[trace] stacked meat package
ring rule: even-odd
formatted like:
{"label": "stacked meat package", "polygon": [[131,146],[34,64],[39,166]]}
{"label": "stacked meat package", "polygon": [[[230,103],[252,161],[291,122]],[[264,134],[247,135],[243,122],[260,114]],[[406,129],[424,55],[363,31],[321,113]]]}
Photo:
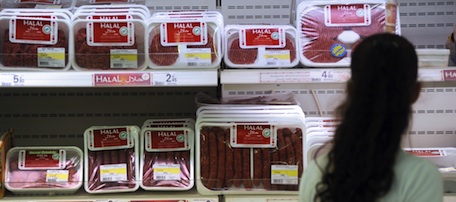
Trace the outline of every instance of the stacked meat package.
{"label": "stacked meat package", "polygon": [[136,126],[94,126],[87,129],[84,133],[84,153],[85,157],[84,170],[84,187],[87,192],[92,194],[105,193],[132,192],[139,188],[139,137],[140,129]]}
{"label": "stacked meat package", "polygon": [[140,167],[141,179],[141,187],[145,190],[166,190],[171,191],[188,190],[192,188],[194,184],[194,131],[195,121],[192,119],[152,119],[146,121],[142,127],[141,136],[141,163]]}
{"label": "stacked meat package", "polygon": [[439,147],[441,148],[433,147],[429,147],[427,148],[404,148],[405,151],[410,154],[420,157],[425,158],[434,163],[438,167],[440,172],[446,177],[447,176],[451,178],[454,178],[456,173],[456,148],[452,147]]}
{"label": "stacked meat package", "polygon": [[198,192],[204,195],[235,194],[297,194],[300,179],[304,165],[303,149],[305,133],[304,116],[301,108],[297,105],[271,105],[265,104],[261,105],[243,104],[219,104],[217,105],[205,105],[198,108],[196,126],[196,172],[197,188]]}
{"label": "stacked meat package", "polygon": [[297,66],[299,62],[298,46],[297,43],[298,33],[295,27],[288,25],[227,25],[225,28],[225,43],[224,60],[227,66],[233,68],[289,68]]}
{"label": "stacked meat package", "polygon": [[223,56],[222,49],[223,18],[219,12],[211,11],[199,12],[183,11],[177,12],[160,12],[154,13],[149,22],[148,31],[149,63],[149,67],[153,69],[184,68],[219,68],[222,56]]}
{"label": "stacked meat package", "polygon": [[74,193],[82,186],[83,178],[83,153],[78,147],[56,147],[51,146],[47,147],[14,147],[9,150],[6,157],[6,164],[4,173],[5,179],[5,188],[16,194],[50,195],[61,194],[70,194]]}
{"label": "stacked meat package", "polygon": [[137,5],[86,5],[80,7],[75,11],[72,23],[74,44],[72,48],[74,52],[73,68],[78,71],[97,70],[143,70],[147,67],[145,42],[146,40],[146,26],[145,21],[149,16],[149,11],[145,6]]}
{"label": "stacked meat package", "polygon": [[0,48],[0,69],[5,70],[47,70],[49,71],[66,70],[71,67],[70,56],[71,55],[70,44],[71,28],[70,19],[72,15],[68,10],[60,9],[3,9],[0,13],[0,34],[2,41]]}
{"label": "stacked meat package", "polygon": [[49,9],[49,8],[70,10],[73,8],[75,0],[3,0],[1,1],[0,2],[0,7],[3,8],[36,8],[40,9],[44,8]]}
{"label": "stacked meat package", "polygon": [[400,33],[397,6],[394,1],[378,0],[367,0],[363,1],[355,0],[322,0],[320,1],[303,1],[298,5],[296,25],[300,34],[300,58],[303,65],[310,67],[348,67],[350,63],[351,54],[362,39],[373,34],[383,32]]}
{"label": "stacked meat package", "polygon": [[306,117],[306,134],[305,153],[304,158],[306,166],[310,161],[328,152],[331,145],[331,140],[333,139],[334,133],[339,122],[338,120],[332,117]]}

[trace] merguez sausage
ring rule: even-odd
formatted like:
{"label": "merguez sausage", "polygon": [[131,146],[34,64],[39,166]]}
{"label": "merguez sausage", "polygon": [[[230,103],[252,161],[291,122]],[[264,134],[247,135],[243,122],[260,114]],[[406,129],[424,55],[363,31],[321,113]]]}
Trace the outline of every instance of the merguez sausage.
{"label": "merguez sausage", "polygon": [[253,173],[254,171],[254,176],[253,183],[255,187],[256,187],[260,186],[263,176],[262,154],[262,150],[257,148],[256,148],[254,149],[253,150],[253,158],[254,168]]}
{"label": "merguez sausage", "polygon": [[225,137],[224,130],[220,128],[219,127],[216,133],[217,143],[218,162],[217,176],[217,180],[215,186],[215,188],[220,189],[224,186],[225,182],[225,159],[226,161],[225,154]]}
{"label": "merguez sausage", "polygon": [[226,187],[231,187],[233,184],[234,173],[233,162],[233,151],[230,145],[230,129],[226,129],[225,138],[225,152],[226,166],[226,170],[225,177]]}
{"label": "merguez sausage", "polygon": [[216,180],[217,178],[217,138],[215,133],[214,130],[210,130],[208,138],[209,142],[209,152],[210,150],[209,157],[209,163],[211,166],[210,170],[209,171],[209,176],[207,186],[208,189],[214,189]]}
{"label": "merguez sausage", "polygon": [[248,189],[253,187],[252,183],[251,174],[251,170],[250,166],[251,164],[250,153],[251,149],[247,148],[243,148],[242,151],[243,159],[242,166],[243,170],[242,175],[243,176],[244,188]]}
{"label": "merguez sausage", "polygon": [[209,159],[209,142],[208,140],[209,132],[207,127],[203,127],[200,132],[200,174],[202,183],[207,187],[207,183],[209,178],[209,172],[210,168]]}

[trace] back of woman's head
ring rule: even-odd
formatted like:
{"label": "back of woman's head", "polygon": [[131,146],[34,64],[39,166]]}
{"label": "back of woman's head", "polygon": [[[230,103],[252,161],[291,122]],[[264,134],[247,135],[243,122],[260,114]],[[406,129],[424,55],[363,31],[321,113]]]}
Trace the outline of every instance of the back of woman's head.
{"label": "back of woman's head", "polygon": [[407,129],[412,105],[418,95],[417,80],[417,56],[413,45],[403,37],[392,34],[381,33],[371,36],[363,40],[356,48],[352,55],[351,70],[351,78],[347,84],[347,96],[345,102],[338,108],[337,113],[341,118],[341,122],[336,131],[333,142],[333,146],[328,154],[328,164],[325,168],[322,180],[317,186],[317,198],[321,201],[329,201],[372,202],[377,200],[388,192],[394,179],[393,165],[400,147],[401,138]]}

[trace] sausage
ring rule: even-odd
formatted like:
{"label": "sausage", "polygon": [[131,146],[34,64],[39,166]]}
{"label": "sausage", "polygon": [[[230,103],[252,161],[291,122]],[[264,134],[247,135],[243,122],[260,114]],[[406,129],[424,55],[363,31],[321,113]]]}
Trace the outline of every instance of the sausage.
{"label": "sausage", "polygon": [[233,184],[234,172],[234,168],[233,163],[234,165],[233,158],[233,150],[230,145],[229,140],[230,142],[230,128],[226,129],[225,138],[225,161],[226,159],[225,168],[225,177],[226,187],[231,187]]}
{"label": "sausage", "polygon": [[201,179],[203,184],[207,187],[207,183],[209,178],[209,172],[210,168],[209,159],[209,144],[208,139],[209,131],[207,127],[203,127],[200,132],[200,173]]}
{"label": "sausage", "polygon": [[[272,159],[271,165],[281,164],[280,163],[279,151],[280,150],[276,149],[272,151],[272,157],[271,161]],[[271,190],[276,190],[278,189],[278,185],[276,184],[272,184],[271,182]],[[271,175],[270,177],[272,177]],[[271,180],[272,182],[272,179]]]}
{"label": "sausage", "polygon": [[[277,140],[279,152],[279,158],[280,164],[284,165],[287,164],[288,159],[287,154],[287,152],[285,140],[285,136],[283,132],[285,130],[281,129],[278,129],[278,135],[277,133],[278,142]],[[286,189],[284,185],[279,185],[278,189],[282,190]]]}
{"label": "sausage", "polygon": [[[240,187],[243,183],[242,179],[243,173],[243,158],[242,149],[238,148],[234,148],[236,149],[233,149],[234,158],[233,163],[234,161],[234,172],[233,183],[235,187]],[[246,156],[245,158],[247,158]]]}
{"label": "sausage", "polygon": [[[107,165],[112,164],[111,161],[111,151],[104,151],[102,152],[103,154],[103,165]],[[110,181],[105,181],[101,183],[105,184],[104,185],[104,188],[112,187],[117,185],[119,183]]]}
{"label": "sausage", "polygon": [[210,170],[209,171],[209,176],[207,186],[208,189],[214,189],[216,180],[217,178],[217,138],[215,133],[212,129],[209,133],[208,137],[209,145],[209,152],[210,150],[209,157],[209,163],[211,166]]}
{"label": "sausage", "polygon": [[94,185],[92,190],[98,190],[103,187],[102,186],[100,177],[100,166],[103,161],[103,155],[102,151],[95,152],[96,154],[95,160],[95,164],[94,166],[96,170],[96,174],[92,180],[93,185]]}
{"label": "sausage", "polygon": [[264,189],[268,190],[271,189],[271,153],[271,149],[262,148],[263,166],[263,173],[262,171],[263,177],[263,185]]}
{"label": "sausage", "polygon": [[127,179],[129,183],[127,184],[128,188],[134,188],[136,184],[135,167],[135,161],[136,161],[135,157],[135,153],[133,148],[131,148],[127,149],[128,153],[126,161],[127,165]]}
{"label": "sausage", "polygon": [[262,180],[263,174],[262,175],[263,170],[262,159],[262,153],[261,149],[256,148],[254,149],[253,150],[253,155],[254,171],[253,169],[254,175],[253,183],[256,187],[260,186]]}
{"label": "sausage", "polygon": [[251,164],[250,153],[251,149],[245,148],[242,149],[243,161],[242,167],[243,169],[243,175],[244,188],[249,189],[253,187],[252,183],[251,174],[251,170],[250,166]]}
{"label": "sausage", "polygon": [[217,143],[218,164],[217,165],[217,180],[214,188],[219,189],[220,189],[224,186],[225,182],[225,159],[226,161],[225,152],[225,134],[223,129],[219,128],[218,129],[216,133]]}
{"label": "sausage", "polygon": [[150,152],[144,151],[143,157],[141,157],[145,160],[143,160],[143,164],[142,183],[144,186],[150,186],[150,181],[152,166],[153,152]]}
{"label": "sausage", "polygon": [[295,152],[294,151],[296,158],[296,163],[298,166],[298,177],[300,178],[302,174],[303,170],[303,158],[302,139],[302,130],[299,128],[297,128],[295,133],[292,134],[291,139]]}
{"label": "sausage", "polygon": [[[288,161],[287,162],[288,165],[296,165],[295,161],[296,161],[294,150],[291,139],[290,137],[285,137],[286,148],[287,152]],[[290,185],[292,186],[288,186],[288,190],[296,190],[299,188],[295,185]]]}
{"label": "sausage", "polygon": [[127,162],[128,150],[129,149],[120,149],[119,151],[118,149],[119,163],[120,164],[126,164],[127,172],[127,179],[126,181],[122,181],[118,183],[121,184],[125,184],[126,187],[129,183],[129,174],[131,171],[130,169],[129,171],[129,166]]}

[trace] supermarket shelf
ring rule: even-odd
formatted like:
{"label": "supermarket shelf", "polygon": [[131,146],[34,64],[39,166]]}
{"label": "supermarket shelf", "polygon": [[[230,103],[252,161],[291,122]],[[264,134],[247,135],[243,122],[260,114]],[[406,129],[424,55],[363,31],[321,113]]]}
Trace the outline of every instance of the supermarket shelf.
{"label": "supermarket shelf", "polygon": [[[221,84],[273,84],[296,83],[339,83],[347,81],[350,77],[350,70],[347,68],[318,68],[312,69],[309,68],[305,69],[225,69],[221,71],[220,80]],[[443,68],[419,68],[419,79],[422,81],[456,81],[456,67],[447,67]]]}
{"label": "supermarket shelf", "polygon": [[16,202],[155,202],[165,201],[168,202],[219,202],[218,196],[204,196],[199,194],[195,189],[190,190],[182,192],[168,191],[147,191],[138,191],[130,193],[106,194],[89,194],[81,190],[77,193],[73,195],[45,196],[19,196],[9,195],[1,199],[1,201]]}
{"label": "supermarket shelf", "polygon": [[73,71],[51,72],[4,71],[0,72],[0,87],[151,87],[155,86],[159,87],[164,86],[218,86],[218,69],[209,69],[173,70],[169,70],[129,71],[91,71],[83,72]]}

